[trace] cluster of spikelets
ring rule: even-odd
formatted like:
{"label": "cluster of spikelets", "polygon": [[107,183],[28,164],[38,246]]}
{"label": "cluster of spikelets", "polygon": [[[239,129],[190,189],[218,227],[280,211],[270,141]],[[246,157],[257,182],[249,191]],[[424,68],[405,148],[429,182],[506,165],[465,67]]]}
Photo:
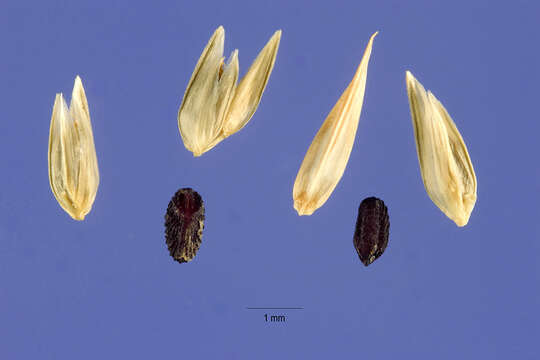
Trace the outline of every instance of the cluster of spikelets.
{"label": "cluster of spikelets", "polygon": [[281,30],[276,31],[257,57],[246,74],[237,86],[239,68],[238,57],[238,50],[234,50],[225,65],[223,56],[224,46],[224,30],[221,25],[213,34],[198,61],[184,95],[178,114],[178,127],[185,146],[195,156],[199,156],[216,146],[219,142],[243,128],[255,113],[273,68],[281,36]]}
{"label": "cluster of spikelets", "polygon": [[[178,112],[178,126],[185,147],[197,157],[216,146],[219,142],[243,128],[255,113],[273,68],[282,32],[277,30],[257,57],[238,85],[238,50],[233,51],[226,64],[223,57],[224,41],[224,29],[220,26],[211,37],[197,63],[186,90]],[[414,78],[411,73],[407,71],[406,80],[417,151],[422,178],[428,195],[441,210],[460,227],[466,225],[475,204],[477,187],[475,173],[465,144],[456,126],[441,103]],[[327,201],[343,175],[352,150],[362,107],[367,77],[367,71],[376,32],[371,37],[353,79],[329,113],[308,149],[295,180],[293,191],[294,207],[300,215],[310,215]],[[77,76],[69,110],[62,95],[57,93],[51,121],[49,145],[49,174],[51,189],[62,208],[75,219],[82,220],[92,207],[99,183],[99,175],[88,106],[81,80]]]}
{"label": "cluster of spikelets", "polygon": [[[420,83],[407,70],[406,77],[407,90],[409,97],[418,157],[422,176],[427,193],[435,204],[451,219],[459,226],[466,226],[476,200],[476,177],[466,146],[454,123],[443,106],[431,92],[426,92]],[[311,144],[302,163],[294,184],[293,192],[294,206],[299,215],[310,215],[325,203],[337,185],[343,174],[350,156],[357,129],[364,96],[368,65],[375,33],[370,39],[360,64],[352,80],[330,112]]]}

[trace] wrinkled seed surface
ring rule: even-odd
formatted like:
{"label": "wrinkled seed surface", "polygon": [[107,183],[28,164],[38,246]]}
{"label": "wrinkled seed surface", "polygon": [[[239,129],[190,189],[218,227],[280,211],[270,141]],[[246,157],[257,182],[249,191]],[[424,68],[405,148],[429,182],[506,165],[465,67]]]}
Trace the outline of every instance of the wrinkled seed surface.
{"label": "wrinkled seed surface", "polygon": [[389,234],[389,220],[388,211],[383,201],[375,197],[370,197],[363,200],[359,207],[358,215],[353,242],[359,257],[363,264],[367,266],[381,256],[387,247]]}
{"label": "wrinkled seed surface", "polygon": [[200,246],[202,239],[202,233],[204,228],[205,212],[203,200],[199,194],[190,188],[182,188],[176,192],[169,203],[165,217],[165,236],[170,255],[180,263],[191,261],[196,254]]}

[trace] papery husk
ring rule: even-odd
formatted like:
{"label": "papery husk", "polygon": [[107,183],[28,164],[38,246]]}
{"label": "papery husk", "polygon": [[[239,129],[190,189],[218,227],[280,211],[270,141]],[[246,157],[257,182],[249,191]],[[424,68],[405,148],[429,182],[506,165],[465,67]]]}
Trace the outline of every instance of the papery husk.
{"label": "papery husk", "polygon": [[459,226],[465,226],[468,222],[477,198],[477,180],[467,148],[455,124],[444,107],[430,91],[426,91],[408,70],[405,75],[418,157],[422,179],[427,193],[438,208]]}
{"label": "papery husk", "polygon": [[325,203],[337,185],[343,174],[350,156],[354,142],[361,112],[364,97],[368,66],[374,38],[378,32],[371,36],[362,59],[351,82],[341,96],[329,114],[313,140],[305,156],[298,173],[294,184],[293,193],[294,207],[300,215],[310,215]]}
{"label": "papery husk", "polygon": [[48,159],[49,177],[51,189],[60,206],[75,220],[83,220],[90,211],[94,202],[99,184],[99,173],[88,105],[81,79],[77,76],[75,81],[69,110],[62,94],[56,94],[51,121],[49,139]]}

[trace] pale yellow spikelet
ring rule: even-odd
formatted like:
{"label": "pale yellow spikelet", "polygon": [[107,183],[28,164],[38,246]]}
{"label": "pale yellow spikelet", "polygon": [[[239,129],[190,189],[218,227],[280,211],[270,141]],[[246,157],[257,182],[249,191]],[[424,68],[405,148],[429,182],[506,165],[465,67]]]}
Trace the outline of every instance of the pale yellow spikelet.
{"label": "pale yellow spikelet", "polygon": [[259,104],[271,73],[274,65],[281,37],[281,30],[277,30],[259,54],[237,87],[232,103],[223,128],[223,136],[228,137],[243,128],[249,121],[255,112]]}
{"label": "pale yellow spikelet", "polygon": [[249,120],[256,110],[261,98],[274,64],[280,37],[282,31],[277,31],[260,53],[237,88],[239,67],[238,60],[238,50],[233,51],[227,64],[223,60],[224,38],[224,30],[221,25],[214,33],[203,51],[190,80],[178,112],[178,127],[185,146],[196,157],[211,149],[221,141],[242,128]]}
{"label": "pale yellow spikelet", "polygon": [[223,60],[224,38],[224,29],[220,26],[214,33],[203,51],[190,80],[178,113],[178,125],[185,147],[192,152],[195,156],[199,156],[216,145],[223,126],[223,120],[233,98],[238,76],[238,62],[237,49],[232,54],[228,63],[225,67]]}
{"label": "pale yellow spikelet", "polygon": [[457,128],[446,110],[431,92],[426,90],[408,70],[405,75],[417,150],[422,179],[426,190],[429,196],[439,209],[460,227],[467,224],[477,198],[477,182],[474,170],[465,144]]}
{"label": "pale yellow spikelet", "polygon": [[325,203],[337,185],[343,174],[352,150],[362,107],[366,83],[368,64],[370,57],[374,38],[378,32],[371,36],[362,59],[351,82],[341,96],[331,111],[313,140],[302,163],[294,184],[293,193],[294,207],[300,215],[310,215]]}
{"label": "pale yellow spikelet", "polygon": [[60,206],[74,219],[81,220],[89,213],[95,199],[99,183],[99,173],[91,123],[88,105],[81,79],[77,76],[75,81],[69,110],[62,94],[57,94],[55,99],[50,126],[48,157],[49,178],[51,189]]}

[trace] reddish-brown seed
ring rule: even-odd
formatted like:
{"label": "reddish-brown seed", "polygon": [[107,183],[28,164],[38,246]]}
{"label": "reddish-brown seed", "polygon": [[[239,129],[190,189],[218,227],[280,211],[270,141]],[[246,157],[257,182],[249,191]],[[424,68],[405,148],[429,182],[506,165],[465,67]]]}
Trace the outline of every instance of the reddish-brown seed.
{"label": "reddish-brown seed", "polygon": [[383,254],[388,244],[389,230],[389,220],[388,211],[383,201],[375,197],[370,197],[363,200],[359,207],[358,215],[353,242],[362,263],[367,266]]}
{"label": "reddish-brown seed", "polygon": [[165,236],[167,245],[171,256],[180,263],[187,262],[193,259],[201,244],[205,218],[204,211],[204,204],[200,195],[195,191],[190,188],[184,188],[177,191],[169,203],[165,217]]}

